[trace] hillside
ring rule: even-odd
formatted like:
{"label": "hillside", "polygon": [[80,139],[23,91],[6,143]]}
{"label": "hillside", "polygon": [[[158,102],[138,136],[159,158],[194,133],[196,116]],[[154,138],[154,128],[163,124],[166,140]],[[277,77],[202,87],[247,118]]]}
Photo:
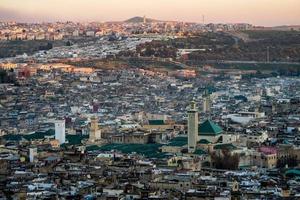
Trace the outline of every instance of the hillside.
{"label": "hillside", "polygon": [[[137,17],[133,17],[124,21],[126,23],[143,23],[144,21],[144,17],[136,16]],[[146,18],[146,22],[148,23],[155,22],[160,22],[160,20],[153,19],[149,18]]]}

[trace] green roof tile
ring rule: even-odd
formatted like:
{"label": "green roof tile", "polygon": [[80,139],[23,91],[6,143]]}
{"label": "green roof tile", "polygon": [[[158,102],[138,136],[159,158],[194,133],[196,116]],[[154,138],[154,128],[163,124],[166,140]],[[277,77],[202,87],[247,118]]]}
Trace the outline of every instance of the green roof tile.
{"label": "green roof tile", "polygon": [[27,140],[38,140],[45,139],[46,136],[54,136],[54,131],[48,130],[50,131],[42,132],[36,132],[32,134],[27,135],[23,135],[23,137]]}
{"label": "green roof tile", "polygon": [[86,151],[93,151],[100,150],[100,146],[96,145],[91,145],[86,147]]}
{"label": "green roof tile", "polygon": [[126,154],[135,152],[138,154],[146,156],[144,157],[153,158],[161,158],[166,157],[166,153],[163,153],[159,151],[159,148],[163,145],[159,144],[105,144],[107,145],[99,146],[93,145],[86,148],[87,151],[96,151],[94,150],[107,151],[116,150]]}
{"label": "green roof tile", "polygon": [[201,155],[205,155],[208,153],[202,149],[197,149],[194,153],[194,154]]}
{"label": "green roof tile", "polygon": [[237,147],[230,143],[226,144],[218,144],[214,146],[214,149],[218,150],[219,149],[225,149],[232,150],[237,149]]}
{"label": "green roof tile", "polygon": [[286,171],[285,174],[287,176],[300,176],[300,169],[290,169]]}
{"label": "green roof tile", "polygon": [[167,146],[178,146],[178,147],[187,145],[188,141],[188,137],[184,137],[181,136],[177,137],[176,137],[170,140]]}
{"label": "green roof tile", "polygon": [[9,141],[18,141],[22,140],[23,136],[22,138],[22,135],[16,134],[7,134],[9,135],[5,135],[3,136],[4,140]]}
{"label": "green roof tile", "polygon": [[148,121],[149,125],[165,125],[164,120],[150,120]]}
{"label": "green roof tile", "polygon": [[86,139],[90,136],[86,135],[66,135],[66,140],[68,141],[68,145],[78,145],[82,144],[82,140],[85,139]]}
{"label": "green roof tile", "polygon": [[204,135],[215,136],[221,134],[223,131],[221,127],[217,125],[213,122],[209,120],[206,120],[205,122],[199,125],[198,130],[199,135]]}
{"label": "green roof tile", "polygon": [[206,139],[202,139],[198,141],[198,144],[210,144],[211,142]]}

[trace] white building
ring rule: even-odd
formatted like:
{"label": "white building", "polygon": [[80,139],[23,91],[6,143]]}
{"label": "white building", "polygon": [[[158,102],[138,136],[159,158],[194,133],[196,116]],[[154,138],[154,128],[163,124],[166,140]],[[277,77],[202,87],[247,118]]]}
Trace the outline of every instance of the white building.
{"label": "white building", "polygon": [[268,134],[267,131],[261,131],[259,132],[253,133],[251,132],[246,135],[246,142],[253,143],[261,143],[265,142],[268,138]]}
{"label": "white building", "polygon": [[75,37],[78,37],[79,36],[79,32],[80,31],[77,30],[73,31],[72,35]]}
{"label": "white building", "polygon": [[239,123],[244,125],[249,123],[251,120],[263,118],[265,117],[265,113],[264,112],[260,112],[254,111],[256,112],[240,112],[236,114],[231,114],[227,115],[227,119],[228,118],[234,122]]}
{"label": "white building", "polygon": [[35,158],[37,154],[37,148],[29,148],[29,158],[30,162],[34,162]]}
{"label": "white building", "polygon": [[86,34],[86,36],[93,37],[94,37],[95,33],[94,31],[87,31]]}
{"label": "white building", "polygon": [[66,143],[65,142],[65,120],[59,120],[55,122],[55,139],[58,140],[60,144]]}

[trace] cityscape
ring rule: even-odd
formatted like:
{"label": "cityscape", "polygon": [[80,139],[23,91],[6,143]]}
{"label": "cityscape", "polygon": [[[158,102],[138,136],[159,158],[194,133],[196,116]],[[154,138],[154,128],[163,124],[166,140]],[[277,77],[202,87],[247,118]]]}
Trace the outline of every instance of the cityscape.
{"label": "cityscape", "polygon": [[[213,200],[300,199],[300,15],[293,9],[300,6],[300,2],[292,0],[282,1],[274,0],[274,5],[268,5],[269,0],[246,2],[233,0],[238,8],[229,8],[223,0],[174,1],[174,5],[169,2],[138,3],[134,0],[125,0],[116,7],[115,1],[108,3],[92,1],[74,0],[74,5],[70,8],[67,0],[40,3],[36,0],[28,0],[27,4],[18,0],[14,3],[4,0],[0,5],[0,66],[0,200],[36,199],[135,200]],[[245,12],[252,6],[257,6],[257,14],[247,14],[247,18],[231,11]],[[166,8],[179,13],[171,16]],[[258,18],[262,9],[266,19]],[[218,2],[223,11],[212,5]],[[194,10],[201,2],[202,10]],[[133,12],[132,8],[144,13]],[[56,5],[58,10],[50,10]]]}

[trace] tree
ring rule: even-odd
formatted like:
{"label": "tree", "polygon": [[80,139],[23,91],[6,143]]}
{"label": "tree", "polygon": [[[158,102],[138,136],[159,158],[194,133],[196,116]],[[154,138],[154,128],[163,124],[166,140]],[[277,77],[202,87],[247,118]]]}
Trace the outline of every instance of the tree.
{"label": "tree", "polygon": [[48,50],[53,48],[53,44],[50,42],[48,42],[46,48]]}
{"label": "tree", "polygon": [[8,72],[5,70],[0,70],[0,83],[14,83],[16,82],[15,78],[15,74],[12,72]]}
{"label": "tree", "polygon": [[297,164],[297,159],[294,157],[288,157],[286,158],[282,158],[278,159],[277,164],[277,168],[284,168],[287,164],[288,166],[289,167],[293,167],[297,166],[298,162]]}
{"label": "tree", "polygon": [[67,41],[66,44],[66,46],[71,46],[73,44],[69,41]]}
{"label": "tree", "polygon": [[227,149],[222,149],[220,153],[219,154],[215,153],[212,154],[211,157],[215,167],[218,169],[225,169],[234,170],[238,169],[239,162],[239,158],[238,154],[234,154],[232,155],[230,151]]}

